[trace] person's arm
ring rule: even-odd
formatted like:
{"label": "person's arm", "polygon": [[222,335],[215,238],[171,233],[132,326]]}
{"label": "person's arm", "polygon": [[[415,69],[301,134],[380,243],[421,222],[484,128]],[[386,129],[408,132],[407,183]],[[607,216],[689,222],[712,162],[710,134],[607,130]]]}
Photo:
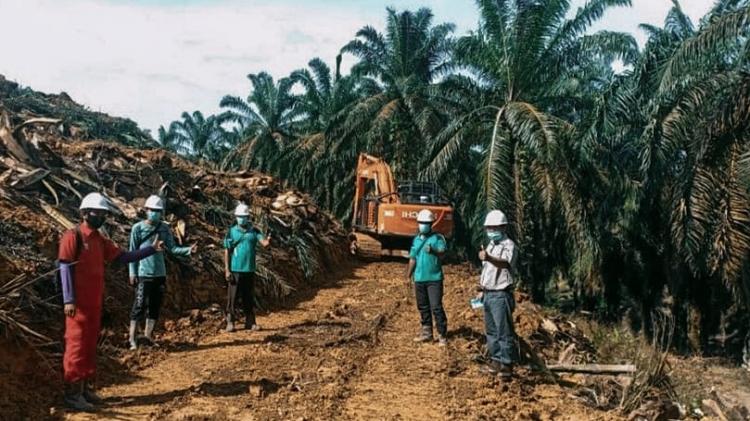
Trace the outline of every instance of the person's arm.
{"label": "person's arm", "polygon": [[[138,262],[140,259],[128,262],[129,274],[129,280],[132,286],[134,284],[138,274],[139,265]],[[138,225],[136,223],[131,229],[130,237],[129,242],[129,251],[131,252],[135,251],[139,244],[138,243],[137,229]]]}
{"label": "person's arm", "polygon": [[407,269],[407,277],[410,281],[412,279],[416,265],[416,259],[410,257]]}
{"label": "person's arm", "polygon": [[504,245],[499,256],[493,256],[489,253],[486,254],[486,261],[487,261],[495,266],[500,269],[510,269],[514,251],[514,246],[510,245]]}
{"label": "person's arm", "polygon": [[435,245],[432,247],[430,247],[430,253],[442,258],[445,254],[447,250],[447,244],[443,236],[438,234],[438,238],[435,242]]}
{"label": "person's arm", "polygon": [[191,255],[194,249],[195,245],[191,246],[186,246],[184,247],[177,245],[172,234],[170,230],[166,228],[164,229],[160,228],[156,235],[159,236],[163,236],[163,240],[165,245],[166,251],[167,249],[171,255],[178,256],[186,257]]}
{"label": "person's arm", "polygon": [[267,237],[262,234],[259,231],[257,235],[258,241],[264,248],[269,246],[270,244],[271,237],[270,233]]}
{"label": "person's arm", "polygon": [[76,312],[74,280],[73,265],[78,247],[76,234],[74,230],[69,230],[64,233],[60,241],[58,253],[59,266],[64,308],[64,314],[69,317],[74,317]]}
{"label": "person's arm", "polygon": [[415,238],[412,243],[412,245],[409,254],[409,262],[407,268],[407,279],[412,281],[413,276],[416,266],[416,260],[418,248],[417,245],[417,239]]}
{"label": "person's arm", "polygon": [[60,262],[59,265],[63,303],[66,305],[71,304],[75,304],[75,295],[72,265],[68,264],[69,263]]}

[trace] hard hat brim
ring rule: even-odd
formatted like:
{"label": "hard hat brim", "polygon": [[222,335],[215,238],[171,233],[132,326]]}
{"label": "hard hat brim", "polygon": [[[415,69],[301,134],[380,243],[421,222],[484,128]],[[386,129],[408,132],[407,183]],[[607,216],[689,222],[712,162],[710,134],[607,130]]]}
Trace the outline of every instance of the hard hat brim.
{"label": "hard hat brim", "polygon": [[78,209],[81,210],[99,210],[110,211],[110,208],[102,205],[85,205],[87,206],[82,206]]}

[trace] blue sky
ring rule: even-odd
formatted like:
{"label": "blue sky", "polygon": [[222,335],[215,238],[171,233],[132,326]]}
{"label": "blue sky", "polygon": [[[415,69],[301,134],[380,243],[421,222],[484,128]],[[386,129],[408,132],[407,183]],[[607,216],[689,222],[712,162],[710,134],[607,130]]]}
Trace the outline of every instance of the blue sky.
{"label": "blue sky", "polygon": [[[382,29],[387,5],[399,9],[429,7],[434,11],[436,22],[450,21],[456,24],[458,35],[474,28],[479,17],[473,0],[409,0],[387,1],[361,0],[0,0],[0,14],[7,17],[0,26],[0,39],[15,39],[4,46],[0,74],[35,89],[53,93],[65,91],[75,99],[93,109],[132,118],[144,127],[153,130],[178,118],[183,111],[217,112],[219,99],[226,94],[246,96],[249,89],[247,74],[266,70],[279,77],[304,66],[315,55],[332,64],[341,46],[353,37],[357,29],[368,24]],[[642,44],[646,37],[636,28],[639,23],[661,24],[671,4],[671,0],[633,0],[633,8],[610,10],[594,28],[632,32]],[[682,7],[696,22],[711,6],[713,0],[682,0]],[[573,11],[586,0],[571,0]],[[352,59],[345,56],[344,67],[351,66]]]}

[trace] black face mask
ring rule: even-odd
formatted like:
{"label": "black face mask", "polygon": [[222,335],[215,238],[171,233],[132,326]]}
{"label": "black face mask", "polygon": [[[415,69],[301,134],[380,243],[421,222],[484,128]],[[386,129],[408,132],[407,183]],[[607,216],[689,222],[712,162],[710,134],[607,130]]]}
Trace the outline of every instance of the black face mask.
{"label": "black face mask", "polygon": [[92,228],[95,229],[99,229],[104,223],[106,218],[102,215],[98,215],[88,214],[85,218],[86,223]]}

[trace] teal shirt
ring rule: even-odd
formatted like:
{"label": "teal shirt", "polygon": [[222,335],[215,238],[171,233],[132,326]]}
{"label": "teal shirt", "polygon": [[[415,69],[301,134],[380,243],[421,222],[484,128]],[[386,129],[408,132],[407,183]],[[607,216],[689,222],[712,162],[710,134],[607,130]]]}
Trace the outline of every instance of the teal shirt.
{"label": "teal shirt", "polygon": [[[155,235],[148,236],[157,228],[156,234],[163,243],[166,251],[175,256],[190,256],[190,247],[181,247],[176,243],[168,225],[162,222],[155,226],[147,224],[144,220],[133,225],[130,236],[129,250],[134,250],[138,248],[145,248],[153,244]],[[166,269],[165,265],[164,250],[142,260],[135,262],[129,264],[129,273],[130,277],[161,277],[166,276]]]}
{"label": "teal shirt", "polygon": [[256,271],[256,251],[258,242],[264,240],[265,236],[260,232],[254,229],[245,229],[235,225],[229,229],[224,241],[224,247],[227,249],[232,249],[230,271],[238,273],[251,273]]}
{"label": "teal shirt", "polygon": [[426,236],[421,234],[416,236],[413,241],[409,255],[410,259],[414,259],[416,263],[413,277],[415,282],[443,281],[443,276],[442,265],[437,255],[426,251],[426,246],[429,245],[433,252],[445,252],[447,248],[446,240],[441,234],[433,233]]}

